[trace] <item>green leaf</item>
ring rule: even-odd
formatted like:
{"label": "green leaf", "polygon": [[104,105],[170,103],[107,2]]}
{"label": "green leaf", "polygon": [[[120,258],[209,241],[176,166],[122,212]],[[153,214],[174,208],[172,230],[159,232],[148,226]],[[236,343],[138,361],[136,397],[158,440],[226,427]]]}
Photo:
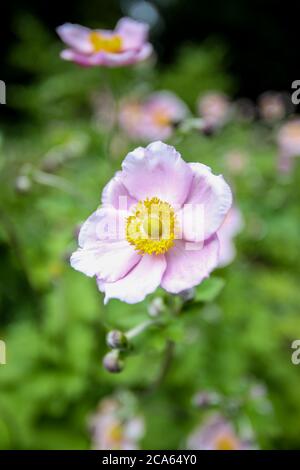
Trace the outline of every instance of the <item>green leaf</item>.
{"label": "green leaf", "polygon": [[196,291],[194,301],[197,302],[210,302],[214,300],[219,294],[223,288],[225,284],[225,283],[224,279],[217,277],[212,277],[203,281],[196,289]]}

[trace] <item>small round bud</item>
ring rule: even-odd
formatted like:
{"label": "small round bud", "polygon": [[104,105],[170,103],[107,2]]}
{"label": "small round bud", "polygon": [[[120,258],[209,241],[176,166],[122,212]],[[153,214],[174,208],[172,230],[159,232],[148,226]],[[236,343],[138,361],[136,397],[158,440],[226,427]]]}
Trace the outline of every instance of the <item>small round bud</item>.
{"label": "small round bud", "polygon": [[195,289],[193,288],[189,288],[191,289],[182,290],[184,291],[179,292],[179,295],[182,299],[185,302],[189,301],[193,299],[195,295]]}
{"label": "small round bud", "polygon": [[17,192],[21,193],[25,193],[29,191],[31,187],[31,181],[27,175],[21,175],[19,176],[18,176],[15,182],[15,188]]}
{"label": "small round bud", "polygon": [[163,300],[161,297],[157,297],[156,299],[155,297],[148,307],[148,313],[151,317],[155,317],[162,313],[165,307]]}
{"label": "small round bud", "polygon": [[119,356],[119,351],[117,350],[113,350],[105,355],[103,359],[103,365],[108,372],[114,373],[118,373],[122,371],[124,366],[123,362]]}
{"label": "small round bud", "polygon": [[193,402],[195,406],[201,408],[205,408],[217,405],[220,403],[220,399],[219,395],[215,392],[204,391],[196,394],[193,399]]}
{"label": "small round bud", "polygon": [[128,341],[126,335],[122,332],[118,330],[112,330],[107,334],[106,341],[107,345],[112,349],[125,350],[128,348]]}

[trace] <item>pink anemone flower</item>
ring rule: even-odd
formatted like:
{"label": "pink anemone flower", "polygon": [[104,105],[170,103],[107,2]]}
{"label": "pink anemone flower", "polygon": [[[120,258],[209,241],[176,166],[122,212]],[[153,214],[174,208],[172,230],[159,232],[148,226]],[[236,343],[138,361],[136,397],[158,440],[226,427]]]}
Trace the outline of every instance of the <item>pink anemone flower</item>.
{"label": "pink anemone flower", "polygon": [[114,67],[130,65],[144,60],[150,56],[153,50],[151,44],[147,41],[149,28],[147,24],[128,18],[122,18],[117,24],[115,30],[111,31],[107,30],[93,30],[79,25],[67,23],[57,28],[57,32],[61,39],[70,47],[62,51],[61,56],[64,60],[72,61],[83,66],[101,66]]}
{"label": "pink anemone flower", "polygon": [[188,439],[188,450],[249,450],[253,447],[238,436],[231,423],[221,416],[216,414],[209,418],[192,433]]}
{"label": "pink anemone flower", "polygon": [[161,91],[150,94],[144,101],[134,100],[126,100],[122,105],[120,110],[119,121],[122,128],[127,134],[131,138],[148,142],[159,139],[165,140],[171,136],[174,130],[174,126],[182,121],[188,115],[188,109],[184,102],[174,94],[168,91]]}
{"label": "pink anemone flower", "polygon": [[122,168],[105,187],[102,196],[102,206],[91,215],[83,225],[79,234],[79,249],[72,254],[70,262],[73,268],[89,276],[95,276],[100,290],[105,293],[105,303],[113,297],[129,303],[139,302],[159,286],[174,294],[197,285],[219,264],[219,243],[217,234],[232,204],[232,196],[230,188],[221,175],[217,176],[212,173],[209,167],[199,163],[186,163],[173,147],[157,141],[144,148],[140,147],[129,153],[122,164]]}
{"label": "pink anemone flower", "polygon": [[218,236],[220,244],[219,261],[219,267],[224,267],[232,262],[236,254],[236,250],[234,245],[233,240],[236,235],[242,231],[244,224],[243,218],[241,213],[237,207],[232,207],[227,214],[223,223],[218,231]]}
{"label": "pink anemone flower", "polygon": [[120,415],[122,410],[121,404],[115,398],[106,398],[101,401],[96,412],[91,418],[89,423],[92,437],[92,448],[96,450],[137,450],[139,447],[139,442],[144,434],[144,421],[142,417],[137,415],[128,417],[127,419],[121,419]]}
{"label": "pink anemone flower", "polygon": [[279,130],[277,138],[279,149],[279,167],[280,171],[285,172],[289,172],[292,170],[294,162],[294,157],[300,157],[300,118],[291,120],[284,124]]}
{"label": "pink anemone flower", "polygon": [[228,98],[225,94],[218,92],[209,92],[199,98],[197,106],[199,115],[203,118],[205,125],[213,130],[219,129],[226,124],[226,123],[230,118],[232,110],[231,104]]}

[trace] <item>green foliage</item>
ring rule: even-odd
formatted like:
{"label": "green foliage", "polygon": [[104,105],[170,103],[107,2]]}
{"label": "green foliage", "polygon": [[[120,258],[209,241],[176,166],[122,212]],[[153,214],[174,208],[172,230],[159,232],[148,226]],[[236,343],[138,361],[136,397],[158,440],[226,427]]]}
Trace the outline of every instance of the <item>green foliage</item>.
{"label": "green foliage", "polygon": [[[212,167],[215,173],[223,173],[234,189],[235,198],[245,220],[245,229],[236,239],[237,255],[235,261],[206,280],[196,290],[195,298],[183,305],[179,297],[170,298],[160,290],[140,304],[128,305],[114,300],[104,307],[102,294],[98,292],[94,281],[71,269],[67,259],[76,246],[76,232],[79,224],[99,205],[101,189],[118,168],[127,151],[137,145],[96,119],[93,94],[110,87],[120,98],[133,89],[169,88],[180,95],[193,108],[198,94],[208,89],[232,90],[232,83],[222,68],[223,50],[211,45],[183,50],[176,63],[165,70],[152,70],[143,64],[137,68],[106,71],[81,69],[58,59],[59,43],[47,35],[35,21],[26,17],[20,25],[21,41],[11,60],[31,76],[31,85],[13,88],[10,105],[25,113],[24,123],[13,129],[6,127],[1,134],[0,147],[1,191],[0,214],[1,285],[0,292],[0,336],[7,344],[7,364],[0,367],[0,448],[36,449],[87,448],[91,445],[86,422],[102,397],[128,389],[133,393],[146,422],[146,433],[142,444],[144,448],[183,448],[188,434],[207,413],[193,405],[193,397],[197,392],[205,390],[217,392],[225,404],[222,411],[239,426],[249,422],[259,445],[266,448],[299,448],[300,422],[299,369],[291,363],[291,342],[300,337],[299,311],[300,293],[298,285],[299,272],[300,166],[289,179],[276,173],[276,150],[271,131],[260,124],[230,123],[213,137],[202,136],[197,130],[170,139],[187,161],[200,161]],[[125,370],[119,375],[109,374],[100,363],[107,350],[105,335],[112,329],[127,331],[149,318],[148,308],[157,295],[163,298],[165,307],[155,324],[133,339],[131,351],[125,358]],[[226,155],[237,151],[245,155],[246,165],[240,174],[232,174],[228,169]],[[166,374],[162,375],[166,346],[174,342],[173,359]],[[265,396],[256,396],[252,392],[257,383],[266,389]]]}

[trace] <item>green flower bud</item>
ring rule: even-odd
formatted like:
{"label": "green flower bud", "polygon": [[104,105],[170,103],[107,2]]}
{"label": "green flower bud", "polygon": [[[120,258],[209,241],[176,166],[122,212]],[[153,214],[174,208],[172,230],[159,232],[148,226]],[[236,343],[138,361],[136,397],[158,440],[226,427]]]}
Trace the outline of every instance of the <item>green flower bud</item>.
{"label": "green flower bud", "polygon": [[108,333],[106,339],[107,346],[113,349],[124,350],[128,349],[128,341],[126,335],[122,332],[118,330],[113,330]]}

